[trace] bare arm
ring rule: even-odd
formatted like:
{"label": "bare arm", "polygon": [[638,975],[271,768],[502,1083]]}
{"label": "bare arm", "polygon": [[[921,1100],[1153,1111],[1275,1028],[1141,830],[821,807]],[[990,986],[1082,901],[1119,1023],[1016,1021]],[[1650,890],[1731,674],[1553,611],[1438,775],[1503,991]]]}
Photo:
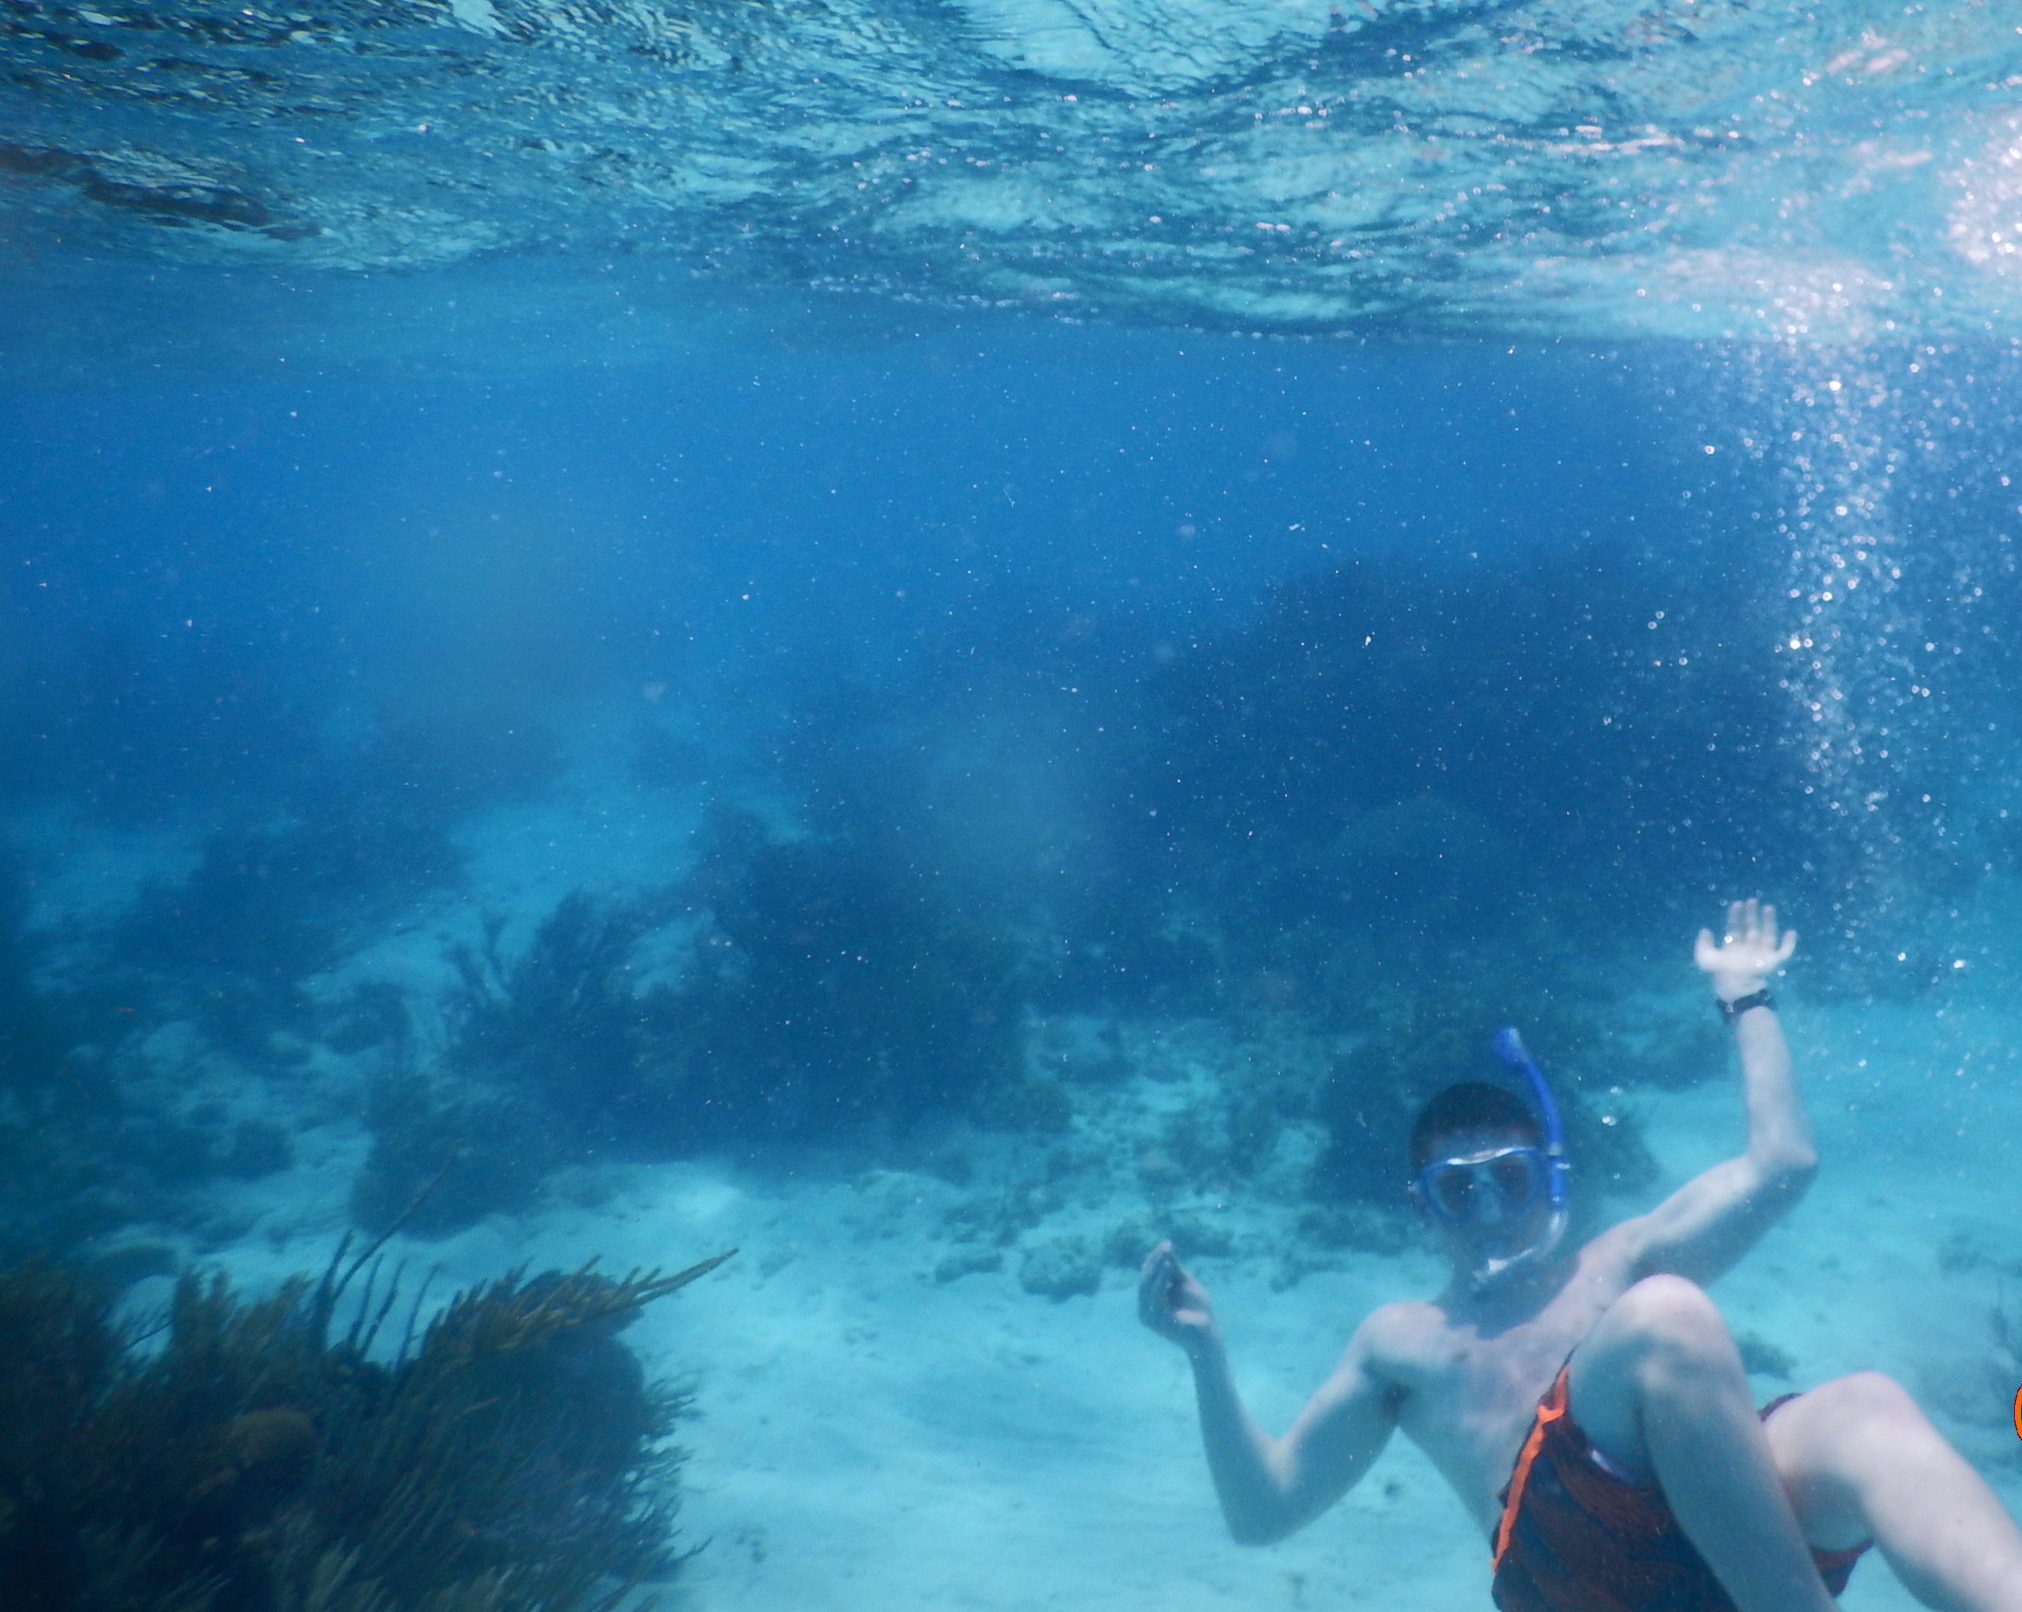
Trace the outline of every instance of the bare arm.
{"label": "bare arm", "polygon": [[1371,1349],[1374,1316],[1357,1329],[1338,1365],[1281,1438],[1272,1438],[1254,1425],[1241,1404],[1204,1289],[1180,1266],[1169,1244],[1161,1244],[1146,1261],[1140,1289],[1140,1312],[1149,1327],[1183,1345],[1192,1365],[1204,1444],[1214,1486],[1232,1537],[1242,1544],[1267,1544],[1293,1533],[1343,1496],[1368,1470],[1396,1424],[1396,1390],[1373,1369]]}
{"label": "bare arm", "polygon": [[[1789,1051],[1773,1007],[1750,1007],[1734,1021],[1742,1072],[1748,1131],[1744,1152],[1703,1172],[1626,1229],[1637,1238],[1636,1266],[1639,1274],[1674,1273],[1705,1284],[1730,1267],[1801,1198],[1816,1171],[1817,1157],[1796,1090]],[[1699,935],[1694,958],[1711,977],[1717,998],[1726,1003],[1741,1000],[1766,987],[1769,976],[1793,954],[1795,935],[1778,933],[1774,908],[1751,901],[1730,906],[1725,937],[1718,944],[1706,930]]]}

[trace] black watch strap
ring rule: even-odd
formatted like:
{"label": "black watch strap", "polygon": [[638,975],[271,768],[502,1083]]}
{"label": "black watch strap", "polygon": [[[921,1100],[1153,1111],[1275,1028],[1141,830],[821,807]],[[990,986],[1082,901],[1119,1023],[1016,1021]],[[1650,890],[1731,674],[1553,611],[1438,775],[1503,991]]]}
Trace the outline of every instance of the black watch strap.
{"label": "black watch strap", "polygon": [[1759,1007],[1773,1008],[1774,1000],[1770,991],[1765,987],[1742,997],[1729,1001],[1716,998],[1717,1005],[1724,1019],[1731,1025],[1748,1010]]}

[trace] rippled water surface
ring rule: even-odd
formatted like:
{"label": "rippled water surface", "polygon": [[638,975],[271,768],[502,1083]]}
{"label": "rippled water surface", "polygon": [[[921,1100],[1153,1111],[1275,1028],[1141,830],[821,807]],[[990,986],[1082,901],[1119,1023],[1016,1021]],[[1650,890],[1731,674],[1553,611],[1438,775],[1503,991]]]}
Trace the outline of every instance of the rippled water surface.
{"label": "rippled water surface", "polygon": [[257,0],[10,0],[0,20],[0,194],[17,281],[27,252],[263,265],[289,272],[408,270],[528,256],[607,274],[624,257],[719,281],[868,291],[938,301],[1029,305],[1127,321],[1305,333],[1356,330],[1824,338],[2015,334],[2022,225],[2022,34],[2007,4],[1764,0],[1265,0],[1239,5],[1182,0],[960,0],[868,6],[845,0]]}

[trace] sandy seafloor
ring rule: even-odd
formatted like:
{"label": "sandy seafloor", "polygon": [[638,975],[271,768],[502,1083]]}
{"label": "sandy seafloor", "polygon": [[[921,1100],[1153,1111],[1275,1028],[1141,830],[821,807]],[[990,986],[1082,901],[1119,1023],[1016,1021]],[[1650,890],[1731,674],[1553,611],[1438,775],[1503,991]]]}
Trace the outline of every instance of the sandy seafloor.
{"label": "sandy seafloor", "polygon": [[[626,1336],[658,1375],[692,1385],[698,1414],[685,1425],[684,1540],[707,1546],[661,1594],[668,1612],[852,1612],[876,1608],[1190,1612],[1380,1606],[1395,1612],[1487,1606],[1487,1550],[1425,1461],[1399,1439],[1347,1501],[1291,1542],[1239,1549],[1223,1533],[1199,1450],[1184,1359],[1135,1322],[1133,1273],[1114,1265],[1097,1294],[1054,1301],[1021,1288],[1016,1248],[1002,1269],[937,1282],[950,1208],[997,1191],[1023,1166],[1016,1137],[997,1137],[968,1185],[841,1156],[740,1167],[713,1161],[589,1167],[556,1181],[538,1212],[490,1219],[444,1241],[395,1240],[388,1253],[411,1273],[439,1269],[438,1294],[522,1266],[678,1267],[735,1245],[731,1264],[651,1310]],[[1715,1291],[1732,1324],[1794,1358],[1791,1375],[1759,1379],[1761,1398],[1867,1366],[1903,1379],[2020,1510],[2022,1466],[1989,1319],[2003,1288],[2022,1295],[2022,1107],[2014,965],[2001,964],[1999,938],[2015,933],[2022,894],[1996,889],[1960,921],[1956,982],[1913,1003],[1815,1005],[1807,1001],[1803,950],[1780,989],[1825,1168],[1803,1206]],[[343,1230],[350,1179],[366,1149],[354,1076],[332,1062],[279,1078],[219,1068],[211,1094],[290,1125],[297,1157],[288,1173],[211,1191],[198,1235],[152,1227],[251,1291],[325,1263]],[[1280,1266],[1247,1254],[1192,1262],[1215,1296],[1242,1385],[1257,1418],[1277,1431],[1324,1375],[1360,1314],[1387,1299],[1428,1295],[1439,1276],[1429,1250],[1388,1257],[1351,1253],[1286,1285]],[[554,805],[496,813],[475,836],[473,875],[491,909],[512,898],[535,917],[573,883],[648,878],[679,831],[680,814],[584,792]],[[1111,1196],[1084,1192],[1024,1236],[1093,1232],[1146,1215],[1138,1168],[1160,1105],[1220,1054],[1216,1027],[1173,1025],[1162,1038],[1168,1066],[1114,1086],[1079,1140],[1115,1158]],[[1741,1136],[1739,1082],[1632,1097],[1671,1183],[1712,1162]],[[445,912],[368,950],[346,972],[426,986],[458,914]],[[67,875],[43,886],[53,905],[81,905],[142,872],[153,856],[71,844]],[[1288,1236],[1289,1208],[1207,1185],[1189,1203],[1254,1246]],[[1915,1604],[1872,1557],[1842,1604],[1876,1612]],[[1703,991],[1679,936],[1676,975],[1652,988]]]}

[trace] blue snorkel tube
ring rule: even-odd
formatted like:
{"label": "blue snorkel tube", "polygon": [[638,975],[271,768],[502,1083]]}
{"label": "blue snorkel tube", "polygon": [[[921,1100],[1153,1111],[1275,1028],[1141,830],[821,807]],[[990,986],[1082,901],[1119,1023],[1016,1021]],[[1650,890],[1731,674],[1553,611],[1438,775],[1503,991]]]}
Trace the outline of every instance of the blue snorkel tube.
{"label": "blue snorkel tube", "polygon": [[1555,1250],[1567,1227],[1566,1182],[1569,1167],[1565,1155],[1563,1127],[1557,1106],[1540,1069],[1528,1053],[1515,1027],[1502,1027],[1493,1038],[1494,1053],[1505,1068],[1525,1078],[1544,1133],[1545,1185],[1550,1214],[1546,1228],[1530,1246],[1505,1258],[1490,1259],[1473,1277],[1477,1289],[1520,1269],[1540,1263]]}

